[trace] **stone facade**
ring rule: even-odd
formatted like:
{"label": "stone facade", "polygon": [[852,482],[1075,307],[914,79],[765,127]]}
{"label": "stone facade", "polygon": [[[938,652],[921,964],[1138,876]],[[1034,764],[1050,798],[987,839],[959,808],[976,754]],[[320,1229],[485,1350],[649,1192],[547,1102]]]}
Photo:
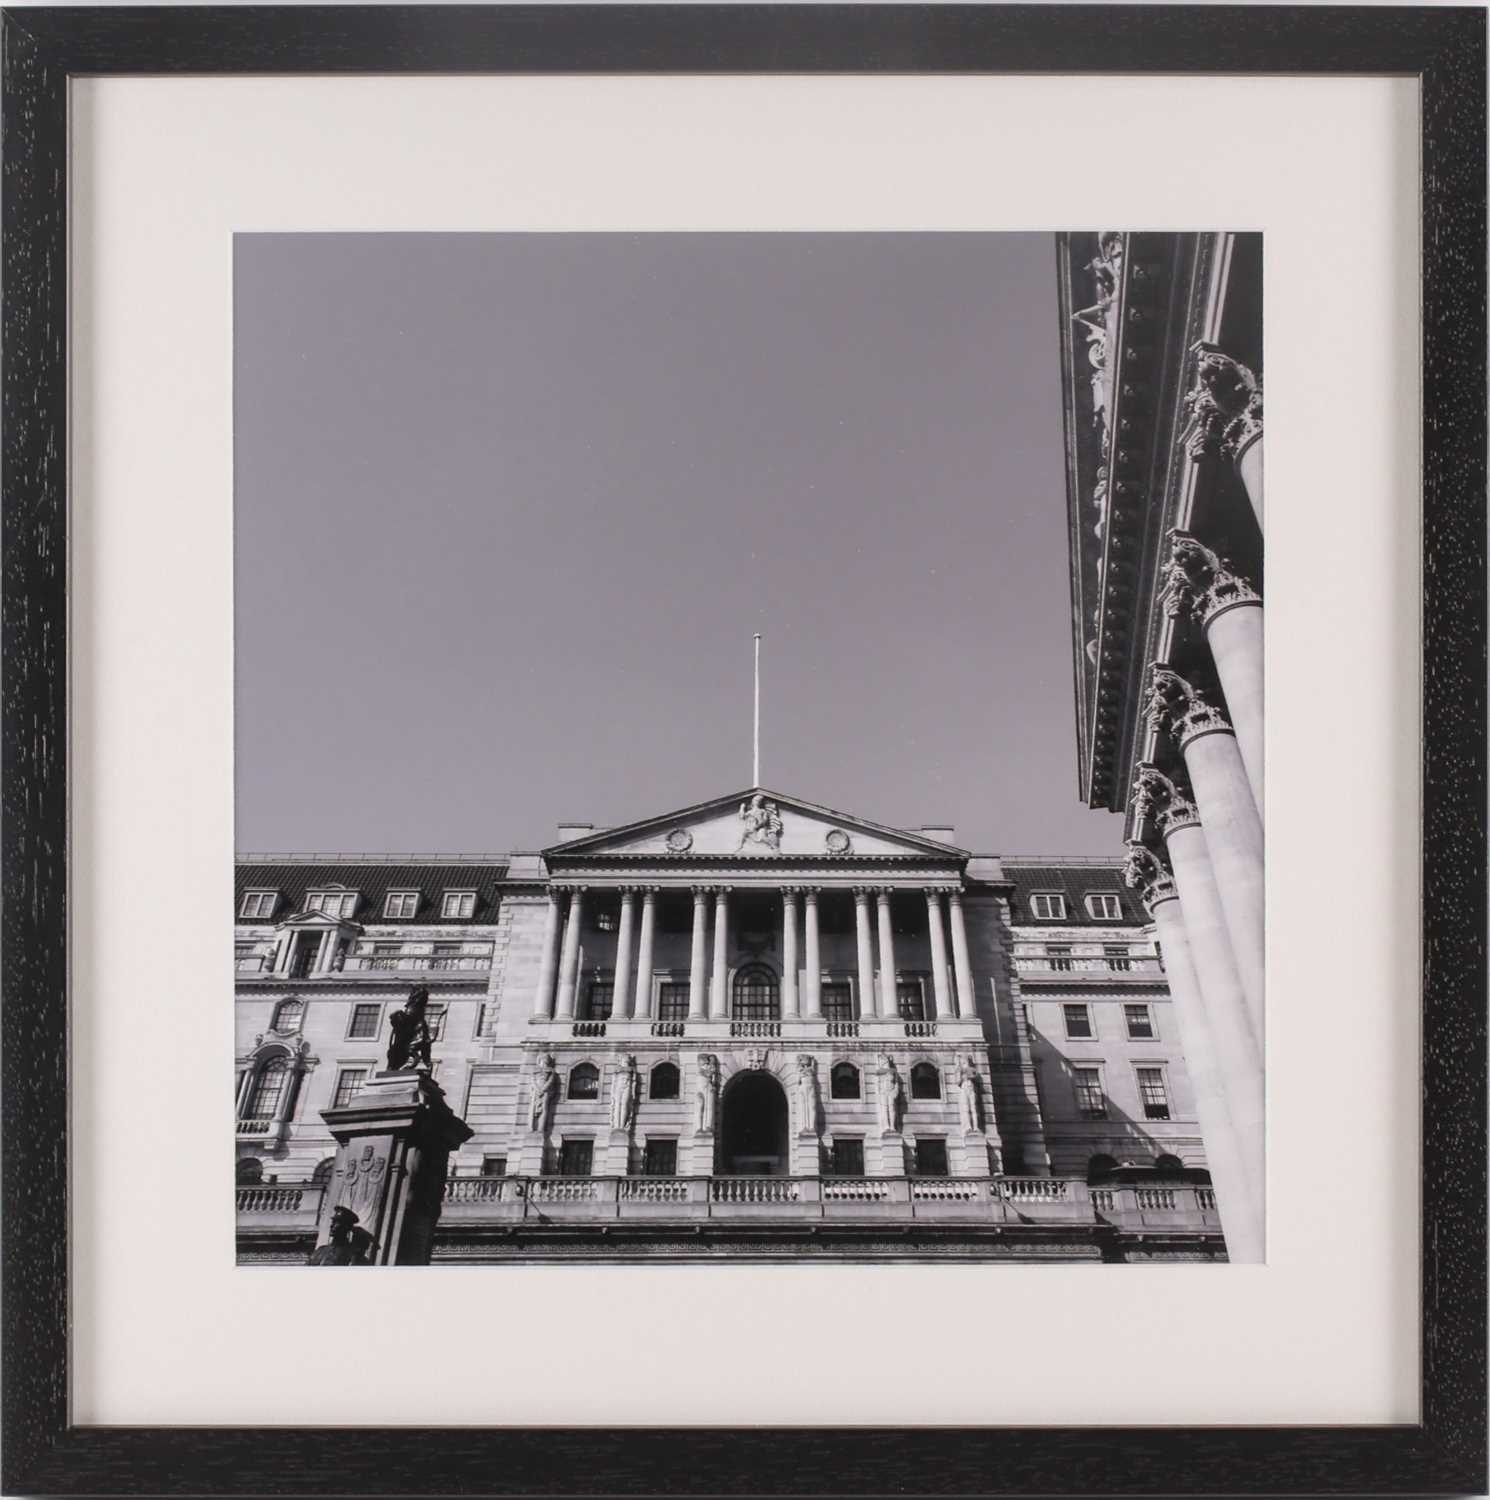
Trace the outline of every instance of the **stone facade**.
{"label": "stone facade", "polygon": [[[617,829],[579,829],[541,854],[429,861],[244,859],[238,870],[238,1120],[240,1253],[245,1260],[299,1260],[327,1211],[331,1136],[321,1112],[350,1103],[383,1059],[389,1012],[416,982],[430,986],[436,1079],[473,1134],[456,1152],[433,1252],[437,1260],[741,1257],[1120,1259],[1141,1243],[1145,1254],[1223,1254],[1182,1054],[1175,1042],[1153,929],[1122,884],[1118,862],[1003,861],[958,849],[947,829],[902,832],[761,788]],[[1140,1098],[1138,1067],[1161,1070],[1164,1104]]]}

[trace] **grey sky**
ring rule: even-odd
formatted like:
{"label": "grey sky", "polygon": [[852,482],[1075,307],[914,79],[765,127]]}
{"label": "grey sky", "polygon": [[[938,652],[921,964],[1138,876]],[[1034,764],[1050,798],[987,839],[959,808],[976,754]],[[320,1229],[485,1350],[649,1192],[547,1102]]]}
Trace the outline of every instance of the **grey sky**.
{"label": "grey sky", "polygon": [[1076,796],[1053,245],[1051,235],[321,235],[239,236],[235,296],[237,838],[239,850],[494,851],[550,844],[558,820],[619,823],[744,787],[751,779],[751,633],[763,632],[763,782],[894,826],[953,821],[962,844],[998,852],[1116,853],[1121,820],[1083,809]]}

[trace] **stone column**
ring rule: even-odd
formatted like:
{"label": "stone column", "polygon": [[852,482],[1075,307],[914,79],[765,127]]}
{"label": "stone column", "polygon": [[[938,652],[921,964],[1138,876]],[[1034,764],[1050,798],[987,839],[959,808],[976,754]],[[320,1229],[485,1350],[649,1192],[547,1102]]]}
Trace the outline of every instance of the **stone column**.
{"label": "stone column", "polygon": [[1156,665],[1152,670],[1154,685],[1150,700],[1150,723],[1161,729],[1167,722],[1180,748],[1204,830],[1204,835],[1255,1037],[1262,1043],[1265,984],[1263,830],[1235,736],[1225,717],[1178,675]]}
{"label": "stone column", "polygon": [[571,887],[566,919],[555,1009],[555,1016],[560,1019],[571,1019],[574,1015],[580,956],[584,887]]}
{"label": "stone column", "polygon": [[707,1017],[706,975],[706,943],[707,911],[709,891],[707,887],[697,886],[693,888],[693,909],[689,998],[689,1020],[703,1020]]}
{"label": "stone column", "polygon": [[1263,392],[1261,380],[1252,370],[1203,340],[1190,346],[1196,375],[1185,401],[1188,421],[1180,439],[1192,459],[1215,457],[1234,468],[1253,507],[1259,527],[1263,528]]}
{"label": "stone column", "polygon": [[725,1020],[728,1016],[727,974],[729,913],[728,908],[729,888],[721,886],[715,891],[714,900],[712,971],[710,986],[710,1019]]}
{"label": "stone column", "polygon": [[1262,1049],[1252,1027],[1246,999],[1202,826],[1195,805],[1153,767],[1141,767],[1136,777],[1134,805],[1142,821],[1152,819],[1166,847],[1185,926],[1188,950],[1203,998],[1212,1044],[1245,1176],[1257,1204],[1264,1202],[1264,1106]]}
{"label": "stone column", "polygon": [[976,995],[972,975],[961,890],[950,890],[948,894],[954,967],[956,979],[957,1003],[956,1014],[971,1020],[976,1017]]}
{"label": "stone column", "polygon": [[804,1010],[806,1019],[815,1020],[821,1019],[821,965],[818,906],[818,889],[809,887],[803,890],[805,939]]}
{"label": "stone column", "polygon": [[638,1019],[647,1019],[651,1017],[653,962],[657,890],[653,886],[642,890],[642,906],[635,986],[634,1016]]}
{"label": "stone column", "polygon": [[1170,560],[1165,569],[1163,595],[1167,615],[1176,619],[1189,616],[1201,627],[1207,641],[1260,817],[1264,810],[1264,710],[1263,615],[1261,598],[1250,583],[1235,573],[1224,559],[1187,533],[1175,530],[1169,532]]}
{"label": "stone column", "polygon": [[871,890],[858,886],[854,891],[856,927],[859,1003],[860,1019],[872,1018],[876,1012],[874,963],[869,902]]}
{"label": "stone column", "polygon": [[1164,956],[1168,987],[1196,1105],[1208,1166],[1212,1175],[1229,1258],[1235,1262],[1257,1263],[1265,1258],[1263,1205],[1234,1124],[1226,1092],[1224,1070],[1191,951],[1182,906],[1172,877],[1152,852],[1134,840],[1130,845],[1124,880],[1138,891],[1153,919]]}
{"label": "stone column", "polygon": [[558,965],[563,896],[559,889],[551,889],[548,893],[548,907],[546,912],[542,943],[542,955],[538,983],[533,1005],[533,1019],[550,1019],[553,1013]]}
{"label": "stone column", "polygon": [[897,971],[894,944],[891,907],[891,893],[889,888],[878,888],[876,894],[880,973],[879,1013],[883,1019],[898,1019]]}
{"label": "stone column", "polygon": [[628,1020],[631,1014],[632,988],[632,950],[635,921],[635,892],[627,886],[622,892],[613,985],[612,1017],[617,1020]]}
{"label": "stone column", "polygon": [[956,1013],[952,1003],[948,975],[948,961],[942,915],[940,891],[936,888],[927,888],[925,894],[933,976],[934,1020],[951,1019]]}
{"label": "stone column", "polygon": [[781,892],[783,908],[782,951],[782,1014],[784,1019],[797,1019],[799,1012],[798,977],[799,964],[796,901],[797,892],[795,887],[784,887]]}

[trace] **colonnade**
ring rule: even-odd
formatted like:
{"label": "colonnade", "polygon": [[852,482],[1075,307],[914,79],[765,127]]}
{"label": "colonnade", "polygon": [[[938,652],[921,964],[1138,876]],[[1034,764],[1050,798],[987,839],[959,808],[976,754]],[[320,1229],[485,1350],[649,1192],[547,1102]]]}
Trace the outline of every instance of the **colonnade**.
{"label": "colonnade", "polygon": [[[819,904],[821,886],[787,885],[776,888],[781,899],[781,1018],[821,1020],[823,974]],[[730,885],[693,885],[687,1013],[689,1020],[723,1021],[729,1018]],[[533,1015],[537,1019],[571,1019],[575,1017],[588,886],[556,885],[549,892]],[[927,1019],[948,1020],[975,1016],[975,994],[961,890],[929,885],[924,890],[932,964],[931,1013]],[[658,886],[619,886],[621,902],[617,931],[611,1018],[616,1020],[651,1019]],[[898,1020],[899,1008],[891,886],[853,887],[860,1019]],[[943,898],[950,927],[950,964]]]}

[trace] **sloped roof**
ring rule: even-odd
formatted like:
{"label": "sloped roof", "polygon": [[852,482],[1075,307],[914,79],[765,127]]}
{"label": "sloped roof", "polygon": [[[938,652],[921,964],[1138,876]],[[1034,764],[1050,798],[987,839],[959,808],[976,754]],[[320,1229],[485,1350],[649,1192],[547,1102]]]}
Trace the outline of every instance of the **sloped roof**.
{"label": "sloped roof", "polygon": [[[355,917],[364,923],[400,920],[382,916],[388,891],[418,890],[421,897],[411,923],[451,923],[461,920],[472,925],[494,923],[498,906],[497,886],[506,874],[506,863],[393,863],[370,859],[364,862],[315,863],[311,862],[239,860],[236,865],[234,912],[240,912],[244,893],[250,890],[276,890],[281,894],[272,921],[303,910],[308,892],[339,886],[360,892],[361,897]],[[471,889],[478,893],[472,917],[466,919],[444,918],[439,914],[443,891]]]}
{"label": "sloped roof", "polygon": [[1064,895],[1067,914],[1065,925],[1113,926],[1112,920],[1094,919],[1087,913],[1084,897],[1092,893],[1117,895],[1121,901],[1122,922],[1147,926],[1148,919],[1130,889],[1123,884],[1121,860],[1062,863],[1057,861],[1029,862],[1003,857],[1000,862],[1004,876],[1015,887],[1010,895],[1011,920],[1017,923],[1044,921],[1034,917],[1029,897],[1037,893],[1060,893]]}

